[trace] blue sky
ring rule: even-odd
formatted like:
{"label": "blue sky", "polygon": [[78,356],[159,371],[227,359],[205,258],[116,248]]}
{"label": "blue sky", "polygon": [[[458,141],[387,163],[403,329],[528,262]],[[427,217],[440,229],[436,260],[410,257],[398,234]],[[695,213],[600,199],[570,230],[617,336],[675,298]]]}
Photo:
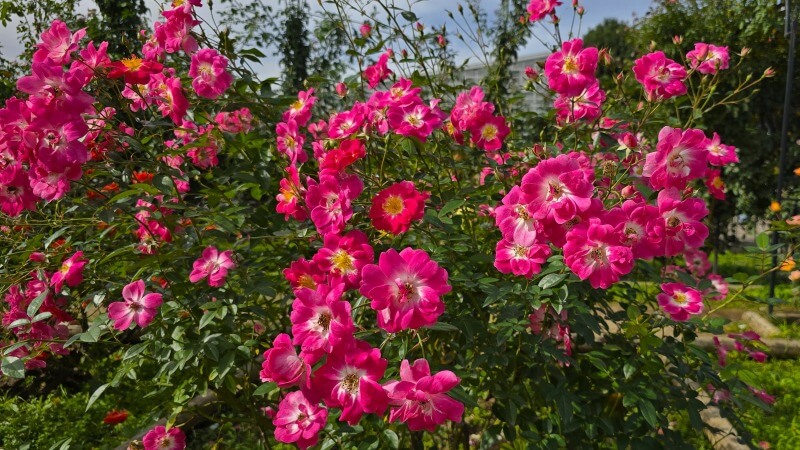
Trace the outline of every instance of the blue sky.
{"label": "blue sky", "polygon": [[[629,22],[644,15],[651,5],[652,0],[580,0],[586,11],[581,28],[581,35],[607,18],[614,18]],[[421,22],[427,26],[438,26],[446,23],[448,31],[452,33],[456,31],[456,27],[448,18],[446,14],[447,9],[455,13],[459,0],[411,0],[413,10]],[[15,24],[11,24],[7,27],[0,29],[0,52],[7,58],[19,54],[21,47],[16,37]],[[571,0],[562,0],[564,4],[558,8],[558,14],[561,19],[563,33],[566,38],[572,17]],[[256,69],[261,76],[277,76],[280,72],[276,58],[269,57]],[[524,55],[543,52],[547,49],[533,38],[521,51],[519,55]],[[460,60],[471,56],[470,51],[453,36],[448,39],[454,47]],[[501,0],[481,0],[481,7],[491,16]],[[159,0],[145,0],[152,17],[157,17]],[[94,5],[90,0],[82,0],[80,8],[84,12]],[[316,0],[310,0],[312,12],[321,10]],[[200,8],[200,15],[207,18],[208,8]],[[398,5],[405,4],[404,0],[396,0]],[[545,36],[540,28],[537,34]],[[534,25],[539,28],[544,25]],[[356,22],[361,19],[353,18]],[[364,4],[364,0],[358,0]]]}

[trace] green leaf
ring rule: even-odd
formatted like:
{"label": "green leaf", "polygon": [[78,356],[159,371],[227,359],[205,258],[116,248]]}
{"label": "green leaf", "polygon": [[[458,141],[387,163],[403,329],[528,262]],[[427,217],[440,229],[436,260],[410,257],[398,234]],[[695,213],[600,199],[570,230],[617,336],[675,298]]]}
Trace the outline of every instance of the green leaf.
{"label": "green leaf", "polygon": [[267,395],[277,390],[278,386],[274,383],[264,383],[257,388],[253,393],[254,396],[262,396]]}
{"label": "green leaf", "polygon": [[200,321],[198,329],[202,329],[209,324],[215,319],[215,314],[211,312],[206,312],[202,317]]}
{"label": "green leaf", "polygon": [[631,364],[629,363],[625,363],[623,367],[623,372],[625,379],[625,380],[629,380],[634,373],[636,372],[636,368]]}
{"label": "green leaf", "polygon": [[638,404],[640,412],[649,425],[654,428],[658,428],[658,419],[656,411],[652,403],[647,401],[643,401]]}
{"label": "green leaf", "polygon": [[59,229],[44,241],[44,248],[46,249],[59,237],[66,232],[69,228],[70,227],[62,227],[64,228]]}
{"label": "green leaf", "polygon": [[390,448],[397,449],[399,448],[399,438],[397,434],[393,431],[389,429],[385,429],[383,432],[384,437],[385,437],[389,444]]}
{"label": "green leaf", "polygon": [[171,177],[167,175],[163,174],[157,174],[153,177],[152,184],[163,193],[168,195],[172,195],[174,191],[174,183]]}
{"label": "green leaf", "polygon": [[463,205],[467,201],[463,200],[452,200],[446,203],[439,212],[438,215],[441,218],[450,212],[458,208]]}
{"label": "green leaf", "polygon": [[448,323],[442,322],[438,322],[428,327],[424,327],[427,329],[439,331],[460,331],[460,329]]}
{"label": "green leaf", "polygon": [[415,13],[411,11],[404,11],[400,13],[402,17],[410,22],[416,22],[418,19]]}
{"label": "green leaf", "polygon": [[49,293],[49,289],[46,289],[38,295],[29,305],[27,309],[27,314],[30,318],[36,315],[39,309]]}
{"label": "green leaf", "polygon": [[547,289],[555,286],[565,279],[567,276],[567,274],[548,274],[539,281],[538,286],[542,289]]}
{"label": "green leaf", "polygon": [[9,377],[14,378],[24,378],[25,372],[24,365],[24,361],[20,358],[12,356],[8,356],[3,358],[2,363],[0,366],[0,370],[2,370],[3,374]]}
{"label": "green leaf", "polygon": [[87,404],[85,411],[88,411],[89,409],[109,386],[109,385],[110,384],[106,383],[97,388],[94,392],[90,397]]}
{"label": "green leaf", "polygon": [[761,233],[756,236],[755,242],[758,247],[762,250],[766,250],[769,246],[770,240],[769,235],[766,233]]}

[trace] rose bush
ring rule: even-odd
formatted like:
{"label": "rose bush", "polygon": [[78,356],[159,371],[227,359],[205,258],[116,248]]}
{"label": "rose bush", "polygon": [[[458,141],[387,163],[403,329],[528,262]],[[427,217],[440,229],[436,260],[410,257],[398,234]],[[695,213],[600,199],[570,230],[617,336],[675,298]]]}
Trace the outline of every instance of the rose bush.
{"label": "rose bush", "polygon": [[[528,88],[551,93],[554,108],[536,116],[488,101],[481,86],[466,86],[447,74],[447,43],[440,32],[417,23],[414,13],[385,5],[391,24],[377,21],[358,30],[348,22],[348,3],[336,4],[362,71],[344,80],[326,80],[288,99],[274,93],[270,82],[257,82],[245,63],[260,54],[256,48],[235,54],[229,42],[199,25],[197,0],[169,4],[134,56],[111,62],[104,48],[57,22],[44,34],[19,91],[0,111],[0,199],[4,240],[2,373],[8,378],[47,368],[49,359],[103,342],[121,362],[112,381],[101,386],[89,402],[144,370],[155,371],[158,388],[144,395],[172,398],[154,406],[153,415],[167,420],[144,435],[145,448],[181,448],[186,444],[177,419],[195,396],[211,392],[236,422],[259,429],[267,442],[367,448],[436,445],[452,448],[520,441],[545,448],[608,445],[637,448],[670,447],[684,439],[668,426],[673,415],[684,414],[701,429],[699,385],[756,401],[757,391],[691,343],[697,333],[721,326],[703,316],[704,306],[726,297],[726,281],[703,270],[708,195],[725,195],[720,168],[736,162],[736,154],[717,134],[693,128],[696,115],[743,97],[760,80],[734,71],[741,58],[726,48],[699,42],[679,63],[657,50],[643,56],[611,86],[601,86],[594,73],[606,54],[575,39],[559,42],[539,78],[531,68]],[[525,19],[545,26],[558,2],[532,0]],[[333,111],[317,105],[317,89],[334,89],[340,97]],[[729,95],[714,90],[721,76],[741,77],[737,90]]]}

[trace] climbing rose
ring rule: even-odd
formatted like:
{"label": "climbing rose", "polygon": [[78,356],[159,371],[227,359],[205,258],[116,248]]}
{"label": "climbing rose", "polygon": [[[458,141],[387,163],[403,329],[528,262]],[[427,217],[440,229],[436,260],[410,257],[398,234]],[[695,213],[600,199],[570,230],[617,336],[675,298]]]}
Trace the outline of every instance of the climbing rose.
{"label": "climbing rose", "polygon": [[555,7],[563,4],[558,0],[531,0],[527,7],[528,16],[531,22],[536,22],[541,20],[549,14],[553,13]]}
{"label": "climbing rose", "polygon": [[624,275],[630,272],[634,266],[633,254],[630,248],[621,244],[619,234],[615,232],[615,224],[606,224],[597,218],[590,218],[589,220],[581,223],[567,233],[567,241],[564,247],[565,264],[582,280],[588,279],[593,288],[607,289]]}
{"label": "climbing rose", "polygon": [[88,261],[84,260],[82,251],[78,251],[64,261],[59,270],[52,275],[50,282],[50,284],[56,292],[60,291],[65,283],[71,287],[76,287],[83,279],[83,270]]}
{"label": "climbing rose", "polygon": [[124,302],[114,302],[108,305],[108,315],[110,319],[114,321],[114,328],[121,331],[127,329],[132,322],[143,328],[150,324],[154,318],[157,312],[156,308],[162,304],[162,295],[157,293],[146,293],[144,281],[138,280],[125,286],[122,291]]}
{"label": "climbing rose", "polygon": [[424,212],[425,201],[431,196],[428,192],[419,192],[413,182],[407,181],[402,181],[380,191],[373,199],[369,214],[374,227],[379,230],[389,232],[396,235],[408,231],[412,223],[422,219]]}
{"label": "climbing rose", "polygon": [[517,241],[505,238],[496,245],[496,253],[494,265],[501,273],[509,273],[530,278],[541,271],[541,266],[546,260],[551,253],[550,247],[546,244],[534,243],[534,240],[529,240]]}
{"label": "climbing rose", "polygon": [[216,99],[231,85],[233,78],[227,70],[228,60],[214,49],[206,48],[198,51],[192,55],[191,63],[189,71],[189,76],[193,78],[192,86],[199,96],[211,99]]}
{"label": "climbing rose", "polygon": [[274,382],[281,388],[285,388],[297,385],[306,386],[311,372],[311,368],[308,362],[303,359],[303,353],[299,356],[288,334],[282,333],[277,336],[273,343],[273,347],[264,352],[264,360],[262,363],[262,369],[259,374],[262,382]]}
{"label": "climbing rose", "polygon": [[657,51],[652,53],[645,55],[635,61],[633,69],[634,74],[637,81],[642,84],[650,100],[665,99],[685,94],[687,90],[687,88],[683,81],[687,75],[685,68],[671,59],[666,58],[665,54],[661,51]]}
{"label": "climbing rose", "polygon": [[681,283],[665,283],[661,285],[662,293],[657,295],[657,300],[660,307],[675,321],[685,321],[689,319],[690,315],[696,315],[702,313],[703,309],[702,295],[696,290],[688,287]]}
{"label": "climbing rose", "polygon": [[278,441],[286,443],[295,443],[303,450],[315,445],[318,441],[320,432],[327,422],[328,411],[323,407],[311,402],[301,390],[287,394],[278,406],[278,410],[272,421],[275,427],[274,434]]}
{"label": "climbing rose", "polygon": [[407,359],[402,361],[400,369],[400,381],[390,381],[384,385],[390,401],[390,421],[406,423],[411,431],[425,430],[430,431],[435,431],[436,427],[448,420],[461,422],[465,406],[446,394],[461,382],[453,372],[444,370],[432,375],[427,359],[418,359],[411,365]]}
{"label": "climbing rose", "polygon": [[231,258],[232,254],[231,250],[224,251],[220,253],[215,247],[209,246],[203,250],[201,258],[199,258],[194,262],[192,271],[190,274],[189,279],[192,283],[196,283],[207,277],[209,286],[215,287],[219,287],[223,285],[229,269],[235,268],[235,264]]}
{"label": "climbing rose", "polygon": [[297,291],[296,298],[292,304],[292,311],[290,317],[292,324],[293,344],[300,345],[304,352],[321,357],[323,353],[331,353],[335,347],[345,345],[352,340],[355,327],[351,315],[351,308],[350,303],[342,299],[345,284],[338,284],[331,286],[320,284],[314,289],[303,288]]}
{"label": "climbing rose", "polygon": [[313,258],[314,262],[321,271],[328,274],[333,283],[344,282],[346,288],[356,288],[361,280],[361,270],[365,265],[373,262],[374,258],[373,248],[369,245],[367,235],[359,230],[353,230],[343,236],[334,233],[330,233],[324,236],[324,245]]}
{"label": "climbing rose", "polygon": [[595,75],[598,59],[598,49],[592,47],[584,49],[582,40],[578,38],[564,42],[561,50],[550,55],[547,59],[545,65],[545,73],[548,78],[548,84],[551,89],[563,96],[574,97],[578,96],[596,81]]}
{"label": "climbing rose", "polygon": [[654,189],[663,189],[667,187],[675,187],[681,190],[691,180],[702,178],[705,174],[707,163],[706,137],[702,131],[697,129],[683,130],[666,126],[659,131],[657,151],[647,154],[642,176],[649,177],[649,185]]}
{"label": "climbing rose", "polygon": [[378,264],[367,265],[362,270],[362,283],[360,293],[371,300],[371,307],[378,312],[378,326],[391,333],[410,328],[414,329],[434,324],[439,316],[444,312],[444,305],[440,297],[450,292],[447,272],[431,259],[425,251],[407,248],[398,253],[395,249],[390,249],[380,255]]}
{"label": "climbing rose", "polygon": [[378,381],[383,377],[388,361],[382,357],[379,348],[372,348],[366,341],[351,341],[350,345],[340,345],[334,348],[333,353],[329,355],[324,365],[314,372],[311,388],[313,392],[322,398],[328,407],[342,407],[341,421],[345,421],[352,425],[357,424],[364,413],[383,413],[387,405],[387,396]]}
{"label": "climbing rose", "polygon": [[567,222],[574,218],[578,213],[586,210],[590,207],[593,194],[593,188],[592,184],[576,159],[566,155],[559,155],[558,157],[544,160],[526,174],[522,179],[521,186],[523,193],[523,200],[527,202],[529,211],[533,213],[534,219],[553,219],[558,225]]}
{"label": "climbing rose", "polygon": [[142,442],[145,450],[182,450],[186,448],[184,433],[178,428],[172,428],[167,431],[165,427],[159,425],[150,430],[143,438]]}
{"label": "climbing rose", "polygon": [[723,70],[729,68],[729,56],[728,47],[722,47],[704,43],[698,42],[693,50],[687,53],[686,57],[691,67],[695,69],[700,73],[705,74],[714,74],[719,70]]}
{"label": "climbing rose", "polygon": [[135,56],[131,56],[130,58],[126,58],[119,61],[113,62],[108,65],[110,69],[107,77],[112,79],[117,78],[124,77],[125,83],[133,85],[133,84],[146,85],[152,74],[160,73],[163,68],[162,64],[154,61],[144,60]]}
{"label": "climbing rose", "polygon": [[388,50],[381,55],[376,63],[366,68],[363,73],[364,78],[367,82],[370,89],[374,89],[378,84],[394,73],[388,68],[388,61],[392,54],[392,50]]}

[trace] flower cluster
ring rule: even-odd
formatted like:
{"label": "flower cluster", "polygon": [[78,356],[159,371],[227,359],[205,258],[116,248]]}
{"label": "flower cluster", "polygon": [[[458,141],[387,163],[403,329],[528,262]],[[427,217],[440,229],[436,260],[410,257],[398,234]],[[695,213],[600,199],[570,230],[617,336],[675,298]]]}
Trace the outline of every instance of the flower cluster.
{"label": "flower cluster", "polygon": [[[288,219],[312,221],[321,238],[321,247],[310,260],[300,258],[283,272],[296,294],[291,313],[292,333],[279,335],[266,353],[260,378],[286,388],[297,386],[301,389],[284,396],[273,419],[278,440],[297,443],[302,449],[315,444],[327,417],[327,408],[341,408],[340,419],[354,426],[364,414],[382,414],[389,408],[390,420],[405,422],[413,430],[430,430],[447,420],[460,420],[464,406],[446,394],[459,380],[449,370],[432,374],[426,360],[401,363],[401,380],[381,382],[389,362],[366,341],[353,337],[356,329],[347,292],[359,291],[377,313],[377,326],[389,333],[432,326],[445,311],[444,296],[451,291],[447,272],[422,249],[384,250],[375,264],[375,254],[367,234],[359,229],[345,230],[354,213],[354,202],[364,190],[363,181],[351,168],[368,154],[363,138],[372,135],[394,135],[423,141],[445,126],[446,114],[439,108],[437,99],[427,104],[420,97],[421,90],[402,78],[386,91],[375,91],[365,104],[356,102],[351,109],[334,114],[329,121],[312,122],[313,90],[302,92],[277,126],[277,149],[289,162],[278,199],[278,211]],[[399,235],[408,232],[411,226],[422,218],[429,194],[410,181],[400,181],[383,188],[373,197],[368,214],[376,230]],[[467,132],[474,145],[491,153],[500,148],[508,130],[502,118],[494,115],[492,105],[484,101],[479,87],[459,96],[450,116],[449,131],[462,140]],[[301,181],[300,171],[315,160],[318,176]],[[369,68],[364,77],[384,80],[389,74]],[[310,163],[305,147],[310,140],[314,158]]]}

